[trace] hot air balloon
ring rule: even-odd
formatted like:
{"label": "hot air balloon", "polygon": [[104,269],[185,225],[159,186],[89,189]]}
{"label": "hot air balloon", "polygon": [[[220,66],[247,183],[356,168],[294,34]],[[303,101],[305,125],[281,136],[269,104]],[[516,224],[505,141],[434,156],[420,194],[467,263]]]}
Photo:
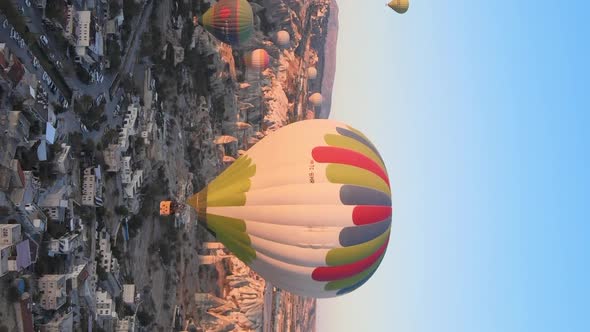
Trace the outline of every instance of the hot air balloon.
{"label": "hot air balloon", "polygon": [[392,0],[386,5],[388,6],[395,11],[400,14],[404,13],[408,10],[409,6],[409,0]]}
{"label": "hot air balloon", "polygon": [[270,57],[268,53],[263,49],[256,49],[250,53],[245,56],[245,61],[247,66],[254,69],[259,70],[265,69],[268,65],[270,61]]}
{"label": "hot air balloon", "polygon": [[308,79],[312,79],[312,80],[316,78],[317,76],[317,71],[315,67],[311,67],[307,69],[307,75]]}
{"label": "hot air balloon", "polygon": [[284,30],[280,30],[282,31],[278,31],[276,36],[277,44],[282,47],[288,47],[290,44],[290,36],[288,32]]}
{"label": "hot air balloon", "polygon": [[214,5],[202,16],[197,19],[197,22],[201,24],[205,29],[222,42],[235,46],[245,43],[252,35],[253,31],[253,11],[247,0],[220,0]]}
{"label": "hot air balloon", "polygon": [[299,295],[320,298],[333,297],[350,292],[361,286],[373,275],[383,258],[389,241],[392,210],[390,184],[384,163],[374,145],[359,131],[342,123],[331,120],[320,119],[295,122],[272,133],[243,154],[205,188],[188,199],[187,203],[196,209],[199,222],[203,224],[235,255],[273,285]]}
{"label": "hot air balloon", "polygon": [[317,93],[312,94],[308,99],[312,104],[312,105],[316,107],[321,105],[323,100],[323,98],[321,94],[316,92]]}

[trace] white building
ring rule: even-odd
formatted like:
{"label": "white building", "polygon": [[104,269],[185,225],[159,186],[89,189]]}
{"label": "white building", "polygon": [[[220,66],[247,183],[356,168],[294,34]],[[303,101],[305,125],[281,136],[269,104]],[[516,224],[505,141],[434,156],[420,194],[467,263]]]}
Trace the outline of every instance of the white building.
{"label": "white building", "polygon": [[[74,24],[75,22],[74,32],[75,34],[76,48],[84,48],[90,46],[90,31],[91,15],[91,11],[77,11],[75,14]],[[81,54],[85,54],[85,52]],[[81,55],[80,53],[77,54]]]}
{"label": "white building", "polygon": [[64,221],[65,211],[69,207],[68,201],[65,197],[66,191],[67,188],[65,186],[54,192],[49,193],[40,198],[38,205],[49,219],[60,223]]}
{"label": "white building", "polygon": [[55,159],[55,165],[58,172],[62,174],[66,174],[70,170],[72,159],[73,159],[70,154],[71,148],[71,146],[67,145],[64,142],[61,146],[62,149],[58,155]]}
{"label": "white building", "polygon": [[95,200],[97,188],[97,183],[96,177],[93,173],[92,168],[86,168],[84,171],[82,189],[82,205],[87,206],[95,206]]}
{"label": "white building", "polygon": [[134,303],[135,295],[135,285],[133,284],[124,284],[123,287],[123,302],[126,304],[132,304]]}
{"label": "white building", "polygon": [[58,254],[69,254],[81,247],[82,243],[80,235],[76,233],[73,233],[62,236],[60,239],[50,239],[48,247],[49,253],[53,255]]}
{"label": "white building", "polygon": [[140,108],[139,103],[133,103],[128,106],[123,122],[123,126],[119,134],[119,138],[118,143],[120,147],[122,152],[126,152],[129,146],[129,137],[135,135],[135,125]]}
{"label": "white building", "polygon": [[77,289],[84,284],[84,283],[87,279],[89,275],[89,274],[86,268],[87,267],[87,263],[82,263],[84,264],[80,264],[73,267],[72,272],[68,275],[68,279],[71,281],[72,289]]}
{"label": "white building", "polygon": [[107,272],[111,272],[116,273],[118,272],[118,264],[117,259],[113,256],[111,248],[110,237],[109,233],[103,230],[99,236],[99,252],[102,257],[99,263],[102,268]]}
{"label": "white building", "polygon": [[96,318],[116,318],[117,316],[115,303],[111,297],[106,291],[98,290],[96,293]]}
{"label": "white building", "polygon": [[0,224],[0,245],[12,245],[17,243],[21,241],[22,237],[21,230],[21,224]]}
{"label": "white building", "polygon": [[0,277],[4,276],[5,274],[9,272],[9,267],[8,260],[11,254],[11,250],[12,246],[10,245],[0,245]]}
{"label": "white building", "polygon": [[143,172],[142,170],[138,170],[133,172],[133,177],[131,178],[131,182],[125,185],[124,190],[125,196],[128,198],[134,198],[135,196],[139,191],[143,182]]}
{"label": "white building", "polygon": [[38,280],[38,285],[39,291],[41,295],[40,303],[42,307],[46,310],[55,310],[59,309],[62,305],[66,303],[67,294],[66,293],[66,275],[45,275]]}

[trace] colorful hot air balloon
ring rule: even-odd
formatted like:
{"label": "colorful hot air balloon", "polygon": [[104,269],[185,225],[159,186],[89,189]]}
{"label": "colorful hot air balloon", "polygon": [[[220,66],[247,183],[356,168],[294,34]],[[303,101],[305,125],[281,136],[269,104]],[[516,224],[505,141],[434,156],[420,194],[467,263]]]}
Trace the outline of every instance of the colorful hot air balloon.
{"label": "colorful hot air balloon", "polygon": [[268,53],[263,49],[256,49],[250,53],[245,56],[245,61],[247,66],[254,69],[259,70],[265,69],[268,65],[270,61],[270,57]]}
{"label": "colorful hot air balloon", "polygon": [[376,270],[384,256],[389,241],[392,210],[390,184],[384,163],[373,144],[360,132],[342,123],[331,120],[320,119],[296,122],[273,132],[247,151],[204,189],[189,198],[187,203],[197,210],[199,220],[234,254],[273,285],[299,295],[319,298],[332,297],[347,293],[363,285]]}
{"label": "colorful hot air balloon", "polygon": [[202,16],[198,18],[198,22],[208,31],[219,40],[233,46],[238,46],[244,43],[252,36],[253,30],[253,12],[249,3],[245,0],[220,0],[214,5]]}
{"label": "colorful hot air balloon", "polygon": [[284,30],[280,30],[282,31],[278,31],[276,36],[277,44],[282,47],[288,47],[290,44],[290,36],[288,32]]}
{"label": "colorful hot air balloon", "polygon": [[409,6],[409,0],[392,0],[386,5],[388,6],[395,11],[400,14],[404,13],[408,10]]}
{"label": "colorful hot air balloon", "polygon": [[317,76],[317,71],[315,67],[311,67],[307,69],[307,75],[308,79],[312,79],[312,80],[316,78]]}
{"label": "colorful hot air balloon", "polygon": [[311,102],[314,107],[317,107],[321,105],[323,101],[323,98],[321,94],[316,92],[317,93],[312,94],[308,99],[310,103]]}

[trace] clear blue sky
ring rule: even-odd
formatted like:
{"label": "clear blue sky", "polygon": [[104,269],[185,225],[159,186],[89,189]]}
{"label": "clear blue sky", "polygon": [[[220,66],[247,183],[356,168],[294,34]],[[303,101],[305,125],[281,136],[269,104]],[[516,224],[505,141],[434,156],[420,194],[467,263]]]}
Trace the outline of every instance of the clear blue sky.
{"label": "clear blue sky", "polygon": [[558,2],[541,0],[499,1],[413,1],[406,15],[398,15],[384,6],[384,1],[340,1],[337,71],[330,118],[347,122],[368,134],[380,149],[388,166],[394,195],[393,236],[383,264],[370,281],[354,293],[335,299],[318,301],[318,331],[422,331],[426,332],[489,331],[590,331],[590,173],[590,69],[589,1]]}

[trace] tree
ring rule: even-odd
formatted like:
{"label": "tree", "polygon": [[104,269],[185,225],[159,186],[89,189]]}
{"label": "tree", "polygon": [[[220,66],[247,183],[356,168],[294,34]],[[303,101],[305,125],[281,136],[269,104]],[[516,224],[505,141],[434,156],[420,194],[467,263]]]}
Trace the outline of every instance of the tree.
{"label": "tree", "polygon": [[116,207],[115,206],[115,210],[114,208],[116,214],[119,215],[127,216],[129,213],[128,209],[124,206],[120,205]]}
{"label": "tree", "polygon": [[8,298],[9,302],[14,303],[20,300],[20,295],[18,289],[14,286],[10,286],[8,289],[7,300]]}
{"label": "tree", "polygon": [[89,95],[84,95],[79,98],[79,99],[75,101],[74,110],[77,114],[81,116],[89,112],[92,107],[93,103],[93,98]]}
{"label": "tree", "polygon": [[109,58],[110,66],[110,70],[113,71],[117,71],[121,63],[121,50],[120,46],[118,42],[114,40],[109,40],[107,43],[107,49]]}

